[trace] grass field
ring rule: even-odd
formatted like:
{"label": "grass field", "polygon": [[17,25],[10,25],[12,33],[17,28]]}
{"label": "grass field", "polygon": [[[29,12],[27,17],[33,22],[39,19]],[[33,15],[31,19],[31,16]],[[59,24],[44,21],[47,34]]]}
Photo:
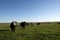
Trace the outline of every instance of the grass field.
{"label": "grass field", "polygon": [[18,24],[16,28],[16,32],[15,33],[11,33],[11,30],[9,26],[11,24],[7,23],[0,23],[0,40],[60,40],[60,25],[56,23],[52,23],[48,24],[49,23],[42,23],[39,25],[35,24],[31,26],[31,25],[26,26],[26,28],[24,29],[21,28],[19,24]]}

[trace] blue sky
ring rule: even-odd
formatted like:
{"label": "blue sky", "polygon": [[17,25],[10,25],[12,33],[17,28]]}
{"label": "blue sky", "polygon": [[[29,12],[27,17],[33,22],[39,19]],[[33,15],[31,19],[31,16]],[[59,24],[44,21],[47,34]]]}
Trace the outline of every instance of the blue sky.
{"label": "blue sky", "polygon": [[7,22],[16,21],[21,22],[21,21],[34,22],[40,22],[53,21],[60,21],[60,0],[0,0],[0,22]]}

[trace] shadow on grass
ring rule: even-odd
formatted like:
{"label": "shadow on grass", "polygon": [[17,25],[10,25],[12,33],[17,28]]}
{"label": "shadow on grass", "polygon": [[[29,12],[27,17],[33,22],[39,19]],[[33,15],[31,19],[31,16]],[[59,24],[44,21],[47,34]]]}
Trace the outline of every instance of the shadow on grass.
{"label": "shadow on grass", "polygon": [[0,32],[9,32],[9,30],[0,30]]}

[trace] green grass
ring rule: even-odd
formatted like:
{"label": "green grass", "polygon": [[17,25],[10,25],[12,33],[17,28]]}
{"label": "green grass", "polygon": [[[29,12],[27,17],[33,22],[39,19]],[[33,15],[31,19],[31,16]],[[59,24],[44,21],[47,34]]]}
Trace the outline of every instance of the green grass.
{"label": "green grass", "polygon": [[36,25],[31,26],[31,25],[25,27],[27,28],[23,29],[22,29],[19,24],[18,24],[16,28],[16,32],[15,33],[11,33],[11,30],[9,26],[11,24],[7,23],[0,23],[0,40],[60,40],[60,25],[56,23],[46,24],[40,24],[39,26],[35,24]]}

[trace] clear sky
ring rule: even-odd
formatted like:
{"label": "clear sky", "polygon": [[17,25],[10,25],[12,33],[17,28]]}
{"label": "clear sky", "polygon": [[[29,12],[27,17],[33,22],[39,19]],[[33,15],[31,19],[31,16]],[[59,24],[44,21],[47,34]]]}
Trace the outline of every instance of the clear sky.
{"label": "clear sky", "polygon": [[0,0],[0,22],[7,22],[16,21],[21,22],[21,21],[34,22],[41,22],[45,21],[43,22],[48,21],[60,21],[60,0]]}

